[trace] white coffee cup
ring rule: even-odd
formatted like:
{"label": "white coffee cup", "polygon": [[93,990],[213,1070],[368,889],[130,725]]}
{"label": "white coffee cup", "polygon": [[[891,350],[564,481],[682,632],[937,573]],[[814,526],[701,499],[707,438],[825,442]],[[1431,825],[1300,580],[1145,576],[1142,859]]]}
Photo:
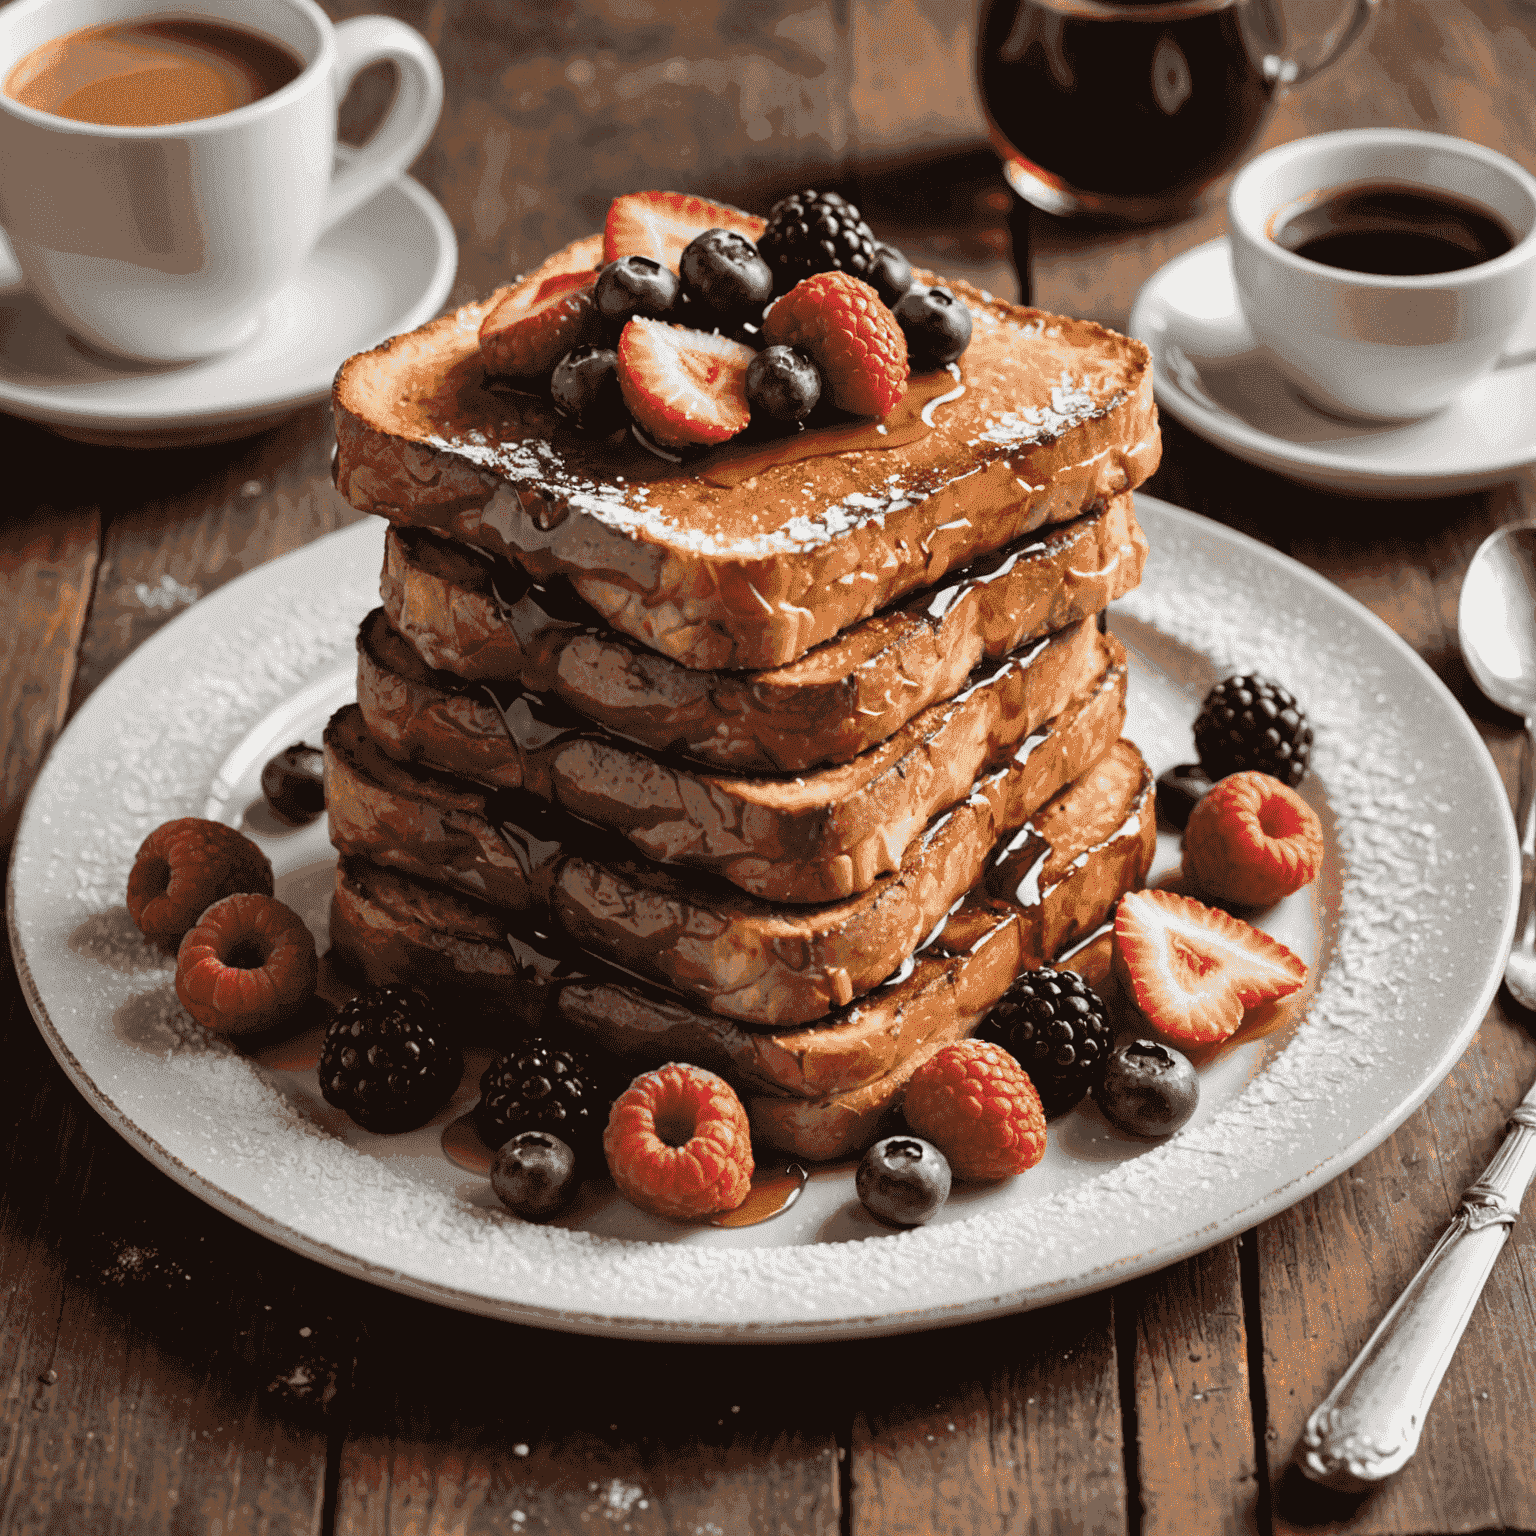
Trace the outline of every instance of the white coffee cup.
{"label": "white coffee cup", "polygon": [[[122,127],[75,121],[28,107],[0,92],[0,220],[31,292],[69,332],[98,348],[131,359],[168,363],[210,356],[236,347],[258,327],[263,309],[290,282],[324,231],[373,196],[410,164],[430,136],[442,107],[442,72],[427,40],[398,20],[369,16],[333,24],[313,0],[14,0],[0,12],[0,80],[34,48],[82,28],[171,14],[221,22],[277,40],[303,60],[299,76],[271,94],[219,115],[166,126]],[[396,64],[399,81],[393,104],[377,132],[342,170],[334,170],[337,105],[358,72],[379,60]]]}
{"label": "white coffee cup", "polygon": [[[1231,255],[1238,296],[1248,327],[1274,367],[1314,404],[1339,416],[1382,421],[1417,419],[1444,407],[1470,383],[1495,365],[1536,293],[1536,179],[1507,157],[1466,140],[1415,130],[1380,128],[1338,131],[1284,144],[1256,158],[1234,179],[1227,205]],[[1331,267],[1294,253],[1273,239],[1276,217],[1301,202],[1350,185],[1383,183],[1445,193],[1494,214],[1515,239],[1509,251],[1461,270],[1417,276],[1385,276]]]}

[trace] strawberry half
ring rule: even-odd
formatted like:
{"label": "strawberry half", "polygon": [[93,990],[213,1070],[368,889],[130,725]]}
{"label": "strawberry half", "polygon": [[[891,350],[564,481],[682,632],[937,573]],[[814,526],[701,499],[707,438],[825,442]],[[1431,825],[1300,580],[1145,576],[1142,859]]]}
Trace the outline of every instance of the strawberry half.
{"label": "strawberry half", "polygon": [[757,352],[725,337],[638,316],[627,323],[619,340],[617,374],[625,403],[638,424],[660,445],[677,447],[720,443],[747,427],[751,415],[746,394],[746,371]]}
{"label": "strawberry half", "polygon": [[532,377],[547,375],[568,351],[598,337],[602,324],[590,297],[598,274],[589,270],[526,279],[511,289],[484,315],[479,330],[479,349],[488,373]]}
{"label": "strawberry half", "polygon": [[1199,1044],[1221,1041],[1236,1031],[1245,1008],[1280,998],[1298,990],[1306,980],[1306,964],[1283,944],[1229,914],[1167,891],[1147,890],[1125,894],[1119,902],[1114,931],[1114,970],[1126,992],[1153,1027],[1172,1039]]}
{"label": "strawberry half", "polygon": [[699,234],[711,228],[725,228],[756,242],[766,229],[766,220],[733,207],[687,194],[661,191],[647,191],[622,195],[612,202],[606,219],[603,240],[604,265],[627,255],[641,255],[655,260],[677,272],[683,249]]}

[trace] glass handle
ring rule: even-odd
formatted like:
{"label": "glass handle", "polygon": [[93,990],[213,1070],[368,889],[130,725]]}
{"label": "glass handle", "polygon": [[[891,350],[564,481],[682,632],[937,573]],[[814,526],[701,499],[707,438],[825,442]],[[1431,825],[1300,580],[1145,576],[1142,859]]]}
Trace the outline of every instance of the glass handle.
{"label": "glass handle", "polygon": [[1353,0],[1353,11],[1337,37],[1317,61],[1309,64],[1275,54],[1266,55],[1262,66],[1265,77],[1272,87],[1287,87],[1305,82],[1317,76],[1342,56],[1361,33],[1381,6],[1382,0]]}

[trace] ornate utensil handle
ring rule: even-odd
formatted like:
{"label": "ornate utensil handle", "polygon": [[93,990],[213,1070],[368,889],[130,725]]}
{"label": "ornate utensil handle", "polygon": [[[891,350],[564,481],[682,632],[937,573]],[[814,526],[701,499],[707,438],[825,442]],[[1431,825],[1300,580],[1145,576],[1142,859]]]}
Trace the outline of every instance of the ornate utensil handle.
{"label": "ornate utensil handle", "polygon": [[1425,1417],[1536,1170],[1536,1091],[1534,1087],[1512,1114],[1508,1135],[1481,1179],[1465,1192],[1456,1218],[1340,1381],[1309,1419],[1296,1454],[1302,1471],[1316,1482],[1347,1491],[1366,1490],[1401,1468],[1416,1450]]}

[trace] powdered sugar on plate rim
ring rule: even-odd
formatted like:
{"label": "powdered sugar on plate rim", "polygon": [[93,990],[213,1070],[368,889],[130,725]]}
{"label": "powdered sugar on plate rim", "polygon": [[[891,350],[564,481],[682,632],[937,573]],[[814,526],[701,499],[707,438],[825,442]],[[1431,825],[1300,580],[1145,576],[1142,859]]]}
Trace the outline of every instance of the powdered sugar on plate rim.
{"label": "powdered sugar on plate rim", "polygon": [[660,1242],[522,1224],[478,1196],[455,1170],[350,1144],[270,1074],[189,1026],[167,995],[169,971],[140,945],[120,905],[128,868],[142,836],[169,816],[203,813],[220,769],[256,724],[347,668],[358,618],[377,602],[380,527],[357,526],[264,567],[197,604],[133,654],[89,700],[55,748],[27,805],[12,860],[7,913],[22,983],[49,1046],[96,1109],[143,1154],[214,1207],[319,1262],[446,1305],[546,1326],[614,1335],[770,1342],[900,1332],[1040,1305],[1158,1268],[1255,1224],[1341,1172],[1396,1128],[1453,1065],[1492,999],[1513,921],[1519,862],[1504,790],[1469,721],[1427,668],[1379,621],[1304,568],[1211,522],[1141,495],[1136,502],[1154,552],[1142,588],[1116,606],[1115,624],[1133,655],[1133,730],[1171,740],[1157,711],[1188,722],[1208,681],[1229,671],[1257,668],[1281,679],[1304,700],[1316,726],[1315,776],[1335,863],[1334,893],[1318,912],[1319,976],[1303,1023],[1284,1044],[1266,1051],[1209,1116],[1138,1156],[1095,1163],[1092,1150],[1040,1194],[1025,1179],[956,1208],[947,1224],[888,1236],[840,1215],[808,1239],[777,1243],[772,1223],[726,1247],[690,1231]]}

